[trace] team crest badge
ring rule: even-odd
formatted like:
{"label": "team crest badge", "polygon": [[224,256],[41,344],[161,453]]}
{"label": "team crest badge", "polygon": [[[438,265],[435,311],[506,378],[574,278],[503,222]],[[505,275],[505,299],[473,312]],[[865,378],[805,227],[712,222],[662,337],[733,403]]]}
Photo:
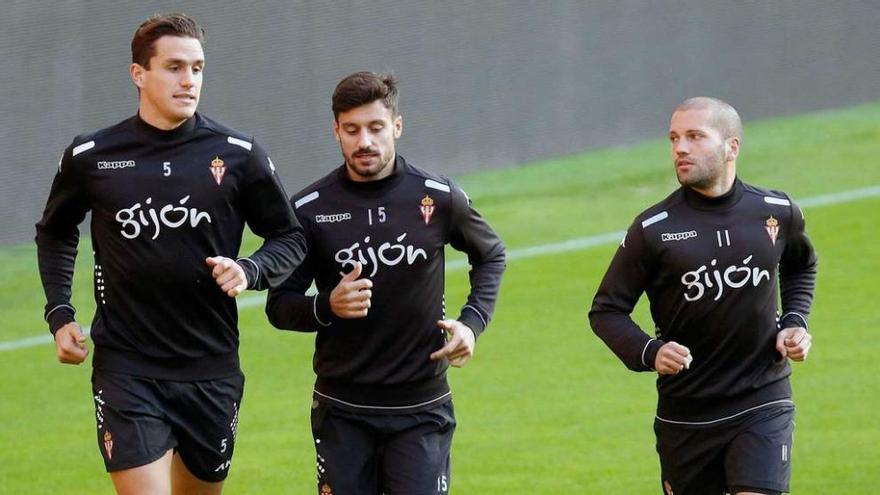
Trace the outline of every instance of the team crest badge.
{"label": "team crest badge", "polygon": [[106,455],[108,460],[112,460],[112,454],[113,442],[111,433],[108,431],[106,431],[103,437],[103,442],[105,449]]}
{"label": "team crest badge", "polygon": [[672,489],[671,485],[668,480],[663,481],[664,490],[666,494],[667,495],[674,495],[673,489]]}
{"label": "team crest badge", "polygon": [[421,204],[420,208],[422,216],[426,225],[428,225],[433,214],[435,209],[434,200],[429,196],[427,195],[421,200]]}
{"label": "team crest badge", "polygon": [[766,222],[765,228],[774,246],[777,239],[778,234],[779,230],[779,222],[775,218],[771,216]]}
{"label": "team crest badge", "polygon": [[325,483],[321,486],[321,495],[332,495],[332,489],[329,484]]}
{"label": "team crest badge", "polygon": [[210,170],[217,184],[220,185],[225,174],[226,168],[222,159],[215,157],[212,161],[210,166]]}

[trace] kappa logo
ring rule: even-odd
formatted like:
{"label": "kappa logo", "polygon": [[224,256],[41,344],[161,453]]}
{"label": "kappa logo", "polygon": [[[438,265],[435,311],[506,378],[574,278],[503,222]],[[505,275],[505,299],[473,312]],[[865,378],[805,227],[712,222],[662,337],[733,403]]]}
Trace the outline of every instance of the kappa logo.
{"label": "kappa logo", "polygon": [[434,200],[430,196],[426,195],[421,201],[420,210],[424,221],[427,226],[435,210]]}
{"label": "kappa logo", "polygon": [[121,161],[97,161],[97,170],[111,170],[128,168],[132,168],[136,166],[136,162],[133,160],[125,160]]}
{"label": "kappa logo", "polygon": [[210,169],[211,173],[215,180],[218,186],[221,185],[224,176],[226,171],[225,165],[222,159],[219,158],[219,156],[215,156],[210,165]]}
{"label": "kappa logo", "polygon": [[779,231],[779,222],[771,215],[766,221],[765,228],[770,238],[773,245],[775,245]]}
{"label": "kappa logo", "polygon": [[349,220],[353,217],[350,212],[343,212],[345,213],[327,214],[320,214],[315,216],[315,221],[318,223],[335,223]]}
{"label": "kappa logo", "polygon": [[691,231],[672,233],[661,233],[661,242],[680,241],[698,237],[696,230],[691,230]]}

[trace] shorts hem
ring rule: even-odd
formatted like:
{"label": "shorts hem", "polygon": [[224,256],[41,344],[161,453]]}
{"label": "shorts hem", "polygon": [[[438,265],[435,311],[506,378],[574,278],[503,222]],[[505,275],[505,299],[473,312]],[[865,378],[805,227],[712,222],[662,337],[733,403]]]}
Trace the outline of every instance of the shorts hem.
{"label": "shorts hem", "polygon": [[169,450],[173,450],[176,448],[176,444],[171,444],[166,448],[153,455],[147,457],[148,460],[143,462],[139,461],[132,461],[113,466],[109,466],[105,458],[105,466],[106,472],[110,473],[122,471],[129,469],[132,469],[148,465],[162,458]]}
{"label": "shorts hem", "polygon": [[789,492],[788,487],[783,487],[781,488],[777,485],[772,487],[756,483],[737,483],[739,484],[730,485],[728,488],[731,494],[734,494],[740,491],[752,492],[772,495]]}

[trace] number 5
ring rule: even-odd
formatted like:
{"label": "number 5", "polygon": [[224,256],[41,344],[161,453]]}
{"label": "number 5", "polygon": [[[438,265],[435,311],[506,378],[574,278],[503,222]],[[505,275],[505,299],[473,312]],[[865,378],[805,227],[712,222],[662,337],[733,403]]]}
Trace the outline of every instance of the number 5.
{"label": "number 5", "polygon": [[171,163],[169,162],[163,162],[163,175],[167,177],[168,176],[170,176],[171,172]]}

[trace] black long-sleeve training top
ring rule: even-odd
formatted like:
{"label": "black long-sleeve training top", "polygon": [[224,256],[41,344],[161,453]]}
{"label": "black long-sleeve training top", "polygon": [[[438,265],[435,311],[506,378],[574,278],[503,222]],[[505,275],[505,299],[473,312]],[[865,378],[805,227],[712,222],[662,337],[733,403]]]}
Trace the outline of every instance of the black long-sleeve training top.
{"label": "black long-sleeve training top", "polygon": [[[779,327],[806,326],[814,291],[817,259],[805,231],[803,213],[784,193],[755,187],[736,180],[728,194],[710,199],[684,186],[636,217],[616,253],[594,299],[589,318],[594,331],[632,371],[652,371],[657,351],[665,342],[674,341],[689,348],[694,359],[689,368],[676,375],[658,377],[658,420],[686,423],[712,422],[761,405],[791,399],[789,360],[781,360],[774,344]],[[653,339],[640,329],[629,316],[643,291],[648,296],[652,318],[656,326]],[[782,315],[777,312],[778,290],[781,289]]]}
{"label": "black long-sleeve training top", "polygon": [[42,219],[36,224],[39,269],[47,300],[45,315],[52,332],[75,319],[70,301],[72,279],[79,235],[78,225],[91,210],[91,236],[94,254],[94,295],[97,305],[91,333],[95,345],[94,368],[165,379],[190,380],[215,378],[239,373],[237,311],[235,301],[219,289],[204,259],[215,255],[237,259],[245,223],[266,242],[253,255],[237,260],[246,272],[249,289],[263,289],[282,282],[305,255],[305,238],[266,152],[249,137],[198,114],[170,132],[157,129],[135,116],[96,133],[78,136],[63,154]]}
{"label": "black long-sleeve training top", "polygon": [[[295,195],[291,200],[305,229],[308,246],[307,258],[282,285],[270,291],[266,310],[270,320],[277,328],[317,333],[314,369],[317,375],[316,398],[361,411],[384,412],[421,409],[449,399],[449,389],[445,374],[448,364],[429,360],[429,355],[445,344],[444,332],[437,326],[437,321],[444,318],[445,244],[466,253],[471,266],[470,279],[471,290],[458,318],[478,335],[484,330],[493,313],[505,264],[504,245],[492,229],[471,206],[468,196],[448,179],[428,173],[410,165],[398,155],[392,175],[376,182],[351,182],[344,165]],[[358,261],[364,266],[361,276],[373,281],[371,306],[365,319],[340,319],[330,309],[329,294]],[[313,280],[319,293],[305,295]]]}

